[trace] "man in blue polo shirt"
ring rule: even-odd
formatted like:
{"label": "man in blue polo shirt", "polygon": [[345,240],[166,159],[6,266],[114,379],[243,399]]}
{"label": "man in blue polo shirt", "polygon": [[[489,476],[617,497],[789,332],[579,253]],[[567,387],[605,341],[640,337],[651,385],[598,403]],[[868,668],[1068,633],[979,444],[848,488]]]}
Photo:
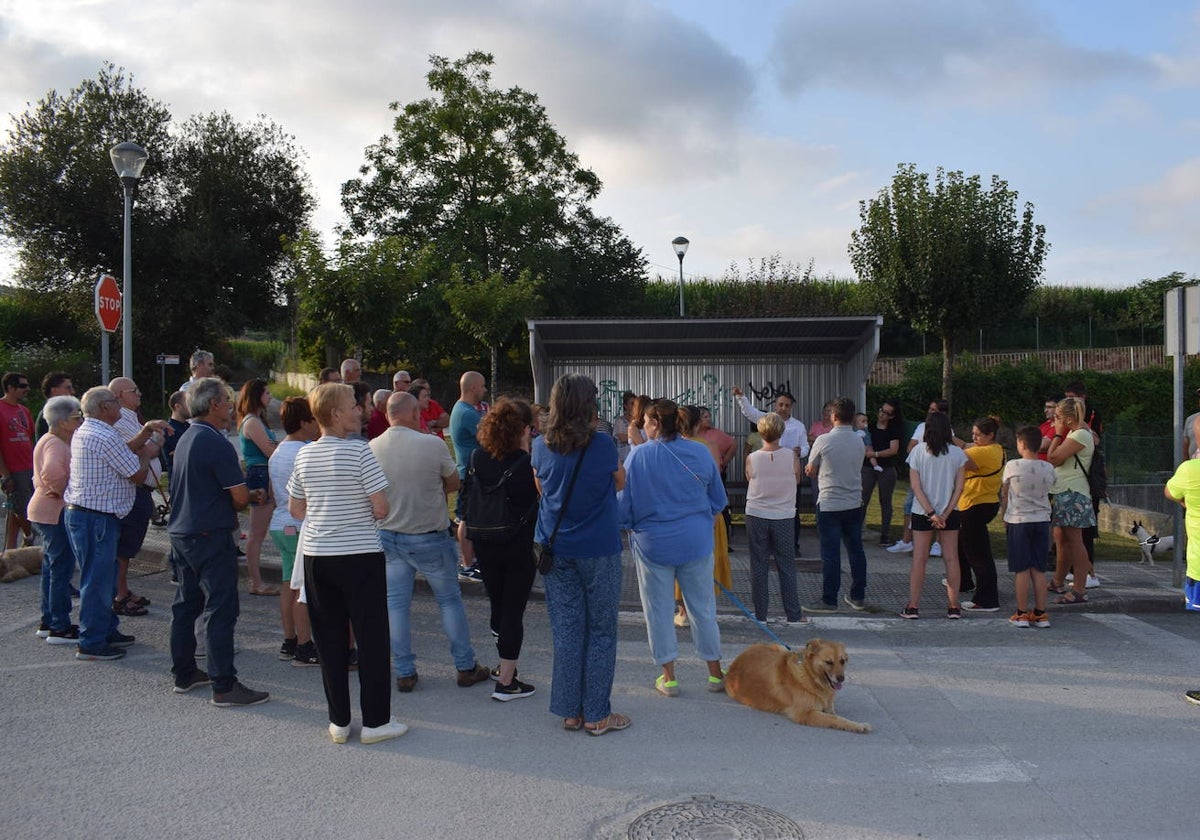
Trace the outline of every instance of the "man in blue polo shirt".
{"label": "man in blue polo shirt", "polygon": [[[233,634],[239,612],[237,553],[234,534],[239,525],[237,511],[245,509],[251,500],[261,502],[263,491],[248,492],[236,452],[224,435],[232,419],[233,405],[224,382],[215,378],[201,378],[187,392],[188,409],[193,421],[176,446],[170,480],[171,511],[168,532],[179,585],[172,609],[170,643],[175,693],[182,693],[212,683],[212,704],[221,707],[256,705],[269,699],[269,693],[251,690],[236,680]],[[211,676],[196,666],[194,622],[202,612],[207,612],[207,653]]]}
{"label": "man in blue polo shirt", "polygon": [[489,406],[482,400],[487,393],[486,380],[480,372],[467,371],[460,378],[460,398],[452,408],[449,427],[458,472],[462,485],[457,496],[455,512],[457,523],[457,536],[462,557],[462,566],[459,570],[459,581],[477,583],[482,582],[482,575],[475,564],[473,546],[466,536],[466,529],[462,519],[464,502],[468,491],[466,480],[472,452],[479,446],[476,434],[480,421]]}

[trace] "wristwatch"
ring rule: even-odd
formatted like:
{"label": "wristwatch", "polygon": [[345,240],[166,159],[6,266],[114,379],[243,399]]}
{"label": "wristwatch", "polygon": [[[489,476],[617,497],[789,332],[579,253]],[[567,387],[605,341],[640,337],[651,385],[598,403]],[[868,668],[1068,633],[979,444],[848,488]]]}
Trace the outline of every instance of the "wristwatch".
{"label": "wristwatch", "polygon": [[927,518],[931,518],[935,516],[935,511],[928,511],[924,514]]}

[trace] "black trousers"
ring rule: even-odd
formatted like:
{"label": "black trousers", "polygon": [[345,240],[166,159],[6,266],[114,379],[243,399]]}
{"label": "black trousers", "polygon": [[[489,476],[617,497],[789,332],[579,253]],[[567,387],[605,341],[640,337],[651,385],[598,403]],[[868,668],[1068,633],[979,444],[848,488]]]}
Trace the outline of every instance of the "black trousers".
{"label": "black trousers", "polygon": [[962,578],[961,589],[968,589],[973,575],[975,584],[972,601],[982,607],[999,607],[997,574],[987,527],[997,514],[999,503],[984,503],[974,505],[959,512],[961,525],[959,533],[959,561]]}
{"label": "black trousers", "polygon": [[363,727],[379,727],[391,719],[390,679],[391,675],[389,622],[386,599],[387,587],[384,553],[332,556],[304,555],[305,587],[313,639],[318,651],[330,722],[345,727],[351,723],[348,666],[349,640],[348,626],[352,625],[358,650],[358,673]]}
{"label": "black trousers", "polygon": [[532,536],[524,533],[516,539],[503,543],[473,542],[485,588],[490,599],[491,615],[490,626],[492,631],[499,634],[496,644],[500,659],[518,660],[523,641],[523,620],[535,574],[532,550]]}

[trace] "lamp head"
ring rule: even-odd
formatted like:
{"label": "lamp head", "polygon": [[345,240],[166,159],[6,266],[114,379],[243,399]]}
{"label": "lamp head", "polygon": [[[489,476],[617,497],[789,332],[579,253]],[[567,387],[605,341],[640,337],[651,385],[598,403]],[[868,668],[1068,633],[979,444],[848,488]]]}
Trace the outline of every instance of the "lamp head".
{"label": "lamp head", "polygon": [[672,240],[672,245],[679,260],[682,261],[690,243],[685,237],[680,236]]}
{"label": "lamp head", "polygon": [[119,144],[110,150],[110,156],[115,170],[123,184],[128,187],[135,185],[140,178],[148,157],[146,150],[134,143],[127,141]]}

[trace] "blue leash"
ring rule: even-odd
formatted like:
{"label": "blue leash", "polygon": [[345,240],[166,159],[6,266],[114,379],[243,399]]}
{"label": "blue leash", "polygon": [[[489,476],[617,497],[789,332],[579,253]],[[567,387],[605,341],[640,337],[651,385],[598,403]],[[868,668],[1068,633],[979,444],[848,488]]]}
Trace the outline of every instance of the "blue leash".
{"label": "blue leash", "polygon": [[771,638],[790,652],[791,648],[762,622],[757,619],[742,603],[731,591],[718,581],[714,579],[714,582],[729,599],[750,619]]}

